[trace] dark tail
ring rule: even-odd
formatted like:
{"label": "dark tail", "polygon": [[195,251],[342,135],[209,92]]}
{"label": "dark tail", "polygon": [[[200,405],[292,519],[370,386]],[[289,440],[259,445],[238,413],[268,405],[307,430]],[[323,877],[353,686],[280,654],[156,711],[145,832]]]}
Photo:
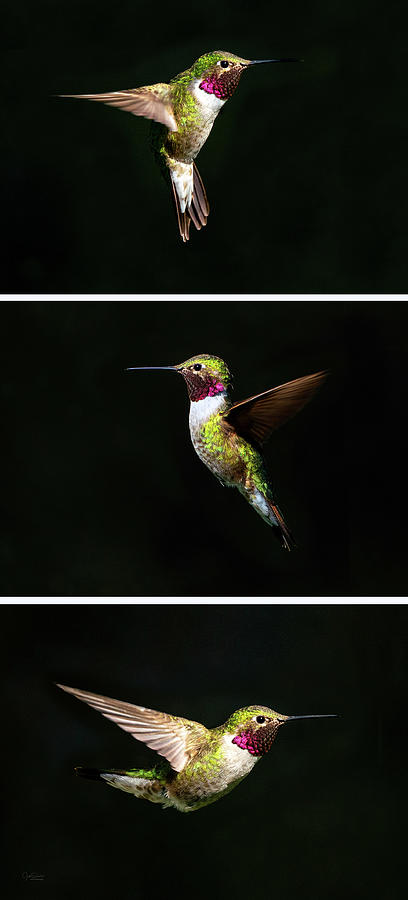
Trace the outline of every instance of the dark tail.
{"label": "dark tail", "polygon": [[94,780],[102,780],[100,777],[100,773],[104,770],[101,770],[79,766],[76,766],[74,770],[76,775],[87,779]]}
{"label": "dark tail", "polygon": [[103,769],[91,768],[80,766],[76,766],[74,770],[76,775],[91,780],[105,780],[101,777],[103,773],[104,774],[113,774],[124,775],[128,774],[123,770],[117,769],[109,769],[111,768]]}
{"label": "dark tail", "polygon": [[242,487],[241,491],[249,502],[266,523],[272,527],[275,535],[280,541],[283,548],[290,551],[296,548],[296,544],[293,537],[286,524],[278,506],[274,502],[268,490],[264,493],[260,488],[254,486],[250,492]]}
{"label": "dark tail", "polygon": [[278,506],[271,504],[271,510],[276,520],[275,527],[275,532],[283,548],[289,551],[296,549],[296,543],[283,518]]}

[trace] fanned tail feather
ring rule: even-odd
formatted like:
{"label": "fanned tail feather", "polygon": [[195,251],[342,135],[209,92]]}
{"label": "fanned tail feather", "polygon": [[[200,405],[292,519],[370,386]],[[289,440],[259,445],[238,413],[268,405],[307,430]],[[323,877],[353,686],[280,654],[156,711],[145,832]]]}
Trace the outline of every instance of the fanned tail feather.
{"label": "fanned tail feather", "polygon": [[193,163],[193,189],[191,203],[182,212],[179,196],[173,178],[171,178],[172,190],[176,209],[179,231],[181,237],[184,243],[189,240],[189,234],[190,224],[192,221],[197,231],[206,225],[210,209],[205,189],[202,180],[195,163]]}
{"label": "fanned tail feather", "polygon": [[193,196],[191,208],[197,216],[200,223],[200,227],[194,222],[196,228],[204,227],[206,225],[210,210],[209,204],[204,185],[195,163],[193,163]]}
{"label": "fanned tail feather", "polygon": [[185,242],[189,240],[189,232],[191,219],[186,210],[183,212],[181,211],[180,202],[176,189],[175,184],[171,178],[171,183],[177,216],[178,225],[181,238]]}

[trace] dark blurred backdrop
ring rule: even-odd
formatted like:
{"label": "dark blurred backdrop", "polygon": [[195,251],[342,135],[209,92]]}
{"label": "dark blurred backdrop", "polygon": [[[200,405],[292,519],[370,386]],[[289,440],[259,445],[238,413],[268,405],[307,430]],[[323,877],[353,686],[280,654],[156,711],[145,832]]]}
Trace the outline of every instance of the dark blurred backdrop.
{"label": "dark blurred backdrop", "polygon": [[[189,606],[140,606],[126,605],[10,607],[1,609],[1,658],[6,668],[3,677],[3,779],[5,783],[5,832],[3,840],[2,895],[13,899],[35,891],[51,898],[121,897],[125,900],[153,900],[160,896],[185,898],[278,897],[282,900],[365,898],[401,900],[406,896],[405,838],[406,758],[406,607],[364,606]],[[74,765],[126,767],[150,764],[158,757],[97,713],[53,686],[55,680],[201,721],[210,727],[223,723],[234,709],[254,703],[268,704],[287,714],[339,712],[339,719],[293,723],[282,730],[269,754],[231,795],[191,816],[163,809],[97,783],[75,778]],[[23,872],[43,874],[43,884],[26,884],[21,877]]]}
{"label": "dark blurred backdrop", "polygon": [[[407,593],[405,504],[401,495],[406,481],[405,410],[407,306],[404,302],[230,301],[93,301],[8,302],[0,306],[2,421],[3,428],[0,553],[2,595],[250,596],[403,595]],[[191,445],[188,427],[188,399],[183,381],[166,372],[155,375],[124,375],[125,366],[174,364],[203,351],[224,357],[235,376],[235,396],[237,400],[314,371],[329,368],[331,375],[311,404],[273,436],[265,451],[278,501],[299,545],[296,553],[282,551],[271,530],[235,490],[224,489],[197,457]]]}
{"label": "dark blurred backdrop", "polygon": [[[56,9],[45,0],[17,3],[6,2],[2,14],[3,65],[2,114],[3,159],[1,169],[5,257],[1,269],[0,291],[37,293],[244,292],[404,292],[407,288],[406,219],[404,196],[406,153],[404,145],[406,8],[395,0],[367,4],[361,0],[273,3],[263,0],[249,7],[246,0],[229,0],[176,8],[160,3],[60,0]],[[181,245],[170,198],[148,148],[149,122],[100,105],[56,98],[61,93],[102,92],[169,80],[205,51],[220,48],[251,58],[293,56],[305,59],[303,64],[256,67],[244,76],[236,94],[220,115],[198,161],[212,209],[208,227]]]}

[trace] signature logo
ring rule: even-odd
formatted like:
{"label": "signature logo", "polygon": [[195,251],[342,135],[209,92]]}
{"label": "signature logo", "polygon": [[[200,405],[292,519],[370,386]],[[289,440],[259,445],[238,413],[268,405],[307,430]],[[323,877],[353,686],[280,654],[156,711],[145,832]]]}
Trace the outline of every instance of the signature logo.
{"label": "signature logo", "polygon": [[34,872],[30,872],[24,871],[21,876],[23,880],[28,881],[43,881],[45,876],[41,874]]}

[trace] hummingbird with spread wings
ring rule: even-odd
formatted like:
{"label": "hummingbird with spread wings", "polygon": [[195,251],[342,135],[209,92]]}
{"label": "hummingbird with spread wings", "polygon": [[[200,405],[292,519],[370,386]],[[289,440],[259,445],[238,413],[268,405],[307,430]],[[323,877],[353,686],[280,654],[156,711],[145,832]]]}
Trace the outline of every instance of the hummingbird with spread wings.
{"label": "hummingbird with spread wings", "polygon": [[198,231],[206,225],[209,212],[209,204],[203,183],[194,160],[208,137],[218,114],[237,87],[242,74],[251,66],[261,63],[296,62],[293,58],[254,60],[244,59],[227,51],[211,51],[200,56],[190,68],[177,75],[168,83],[159,83],[132,89],[93,94],[65,94],[59,96],[101,102],[152,120],[151,135],[152,148],[163,175],[170,184],[176,209],[179,231],[183,242],[188,241],[191,221]]}
{"label": "hummingbird with spread wings", "polygon": [[280,728],[283,724],[300,719],[336,717],[332,715],[286,716],[264,706],[251,706],[236,710],[222,726],[210,729],[197,722],[78,689],[59,684],[60,688],[92,707],[132,736],[165,758],[150,769],[95,769],[79,766],[75,770],[79,776],[99,780],[139,798],[184,812],[190,812],[204,807],[226,795],[242,781],[260,759],[269,752]]}
{"label": "hummingbird with spread wings", "polygon": [[223,485],[237,488],[268,525],[272,526],[284,549],[291,550],[296,546],[274,497],[262,450],[263,446],[273,432],[303,408],[323,382],[326,372],[319,372],[299,378],[235,403],[231,399],[232,376],[225,362],[218,357],[202,353],[174,366],[135,367],[125,370],[129,372],[171,371],[182,376],[186,384],[190,401],[189,425],[192,442],[198,456]]}

